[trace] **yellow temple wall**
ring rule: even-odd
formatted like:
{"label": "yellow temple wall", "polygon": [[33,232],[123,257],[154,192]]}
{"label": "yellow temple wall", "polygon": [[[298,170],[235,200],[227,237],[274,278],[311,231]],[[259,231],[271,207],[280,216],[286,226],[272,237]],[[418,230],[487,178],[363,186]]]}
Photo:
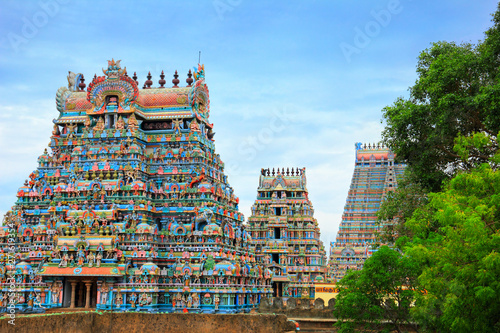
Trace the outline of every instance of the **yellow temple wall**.
{"label": "yellow temple wall", "polygon": [[315,283],[315,299],[322,298],[325,303],[326,304],[327,304],[329,300],[336,297],[338,293],[338,289],[335,283]]}

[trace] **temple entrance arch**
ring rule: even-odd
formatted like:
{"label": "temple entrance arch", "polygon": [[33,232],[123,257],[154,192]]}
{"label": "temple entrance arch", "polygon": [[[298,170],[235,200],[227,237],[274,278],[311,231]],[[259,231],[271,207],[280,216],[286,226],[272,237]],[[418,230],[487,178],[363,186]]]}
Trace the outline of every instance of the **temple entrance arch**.
{"label": "temple entrance arch", "polygon": [[97,303],[97,279],[89,277],[83,278],[75,278],[65,279],[64,284],[64,291],[63,306],[71,308],[95,308]]}

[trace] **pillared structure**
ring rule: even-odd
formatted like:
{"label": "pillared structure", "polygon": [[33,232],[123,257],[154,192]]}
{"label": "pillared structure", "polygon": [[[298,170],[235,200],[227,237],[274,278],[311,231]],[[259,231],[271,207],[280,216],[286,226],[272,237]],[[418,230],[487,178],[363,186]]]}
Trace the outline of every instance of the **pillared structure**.
{"label": "pillared structure", "polygon": [[324,282],[326,273],[326,258],[323,244],[320,239],[320,232],[318,224],[313,215],[314,211],[308,196],[305,168],[299,169],[276,169],[278,170],[261,169],[257,198],[252,208],[252,214],[249,219],[249,231],[252,237],[252,242],[257,258],[267,266],[274,274],[272,278],[274,292],[274,296],[280,296],[314,299],[314,282]]}
{"label": "pillared structure", "polygon": [[388,148],[378,144],[368,144],[356,143],[355,167],[336,241],[331,243],[328,267],[328,278],[334,281],[338,281],[345,275],[347,270],[357,270],[362,268],[364,262],[373,252],[372,244],[376,241],[377,233],[380,227],[377,223],[377,213],[384,196],[387,192],[396,189],[398,180],[402,175],[406,166],[405,164],[395,162],[394,155]]}
{"label": "pillared structure", "polygon": [[101,76],[95,76],[86,90],[83,75],[69,72],[68,85],[57,90],[56,101],[59,117],[55,120],[49,147],[38,159],[39,166],[19,190],[16,204],[4,219],[4,226],[0,228],[0,245],[3,251],[0,271],[2,307],[15,302],[16,308],[91,307],[121,311],[163,311],[232,312],[248,311],[271,293],[271,271],[258,263],[250,245],[250,236],[243,225],[244,217],[238,210],[238,200],[228,182],[220,156],[215,153],[213,125],[209,123],[210,103],[203,65],[189,72],[185,87],[180,87],[177,70],[174,75],[173,86],[168,88],[162,71],[157,89],[153,87],[150,73],[141,90],[136,75],[129,77],[118,61],[111,60]]}

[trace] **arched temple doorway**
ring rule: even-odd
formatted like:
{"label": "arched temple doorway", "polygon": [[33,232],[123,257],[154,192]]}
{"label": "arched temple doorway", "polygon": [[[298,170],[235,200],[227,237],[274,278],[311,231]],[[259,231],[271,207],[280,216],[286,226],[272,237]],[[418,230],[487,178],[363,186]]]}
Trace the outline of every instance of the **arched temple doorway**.
{"label": "arched temple doorway", "polygon": [[97,303],[97,279],[93,278],[85,278],[77,279],[71,278],[73,279],[66,279],[64,283],[65,284],[64,289],[65,292],[64,297],[63,306],[71,308],[95,308]]}

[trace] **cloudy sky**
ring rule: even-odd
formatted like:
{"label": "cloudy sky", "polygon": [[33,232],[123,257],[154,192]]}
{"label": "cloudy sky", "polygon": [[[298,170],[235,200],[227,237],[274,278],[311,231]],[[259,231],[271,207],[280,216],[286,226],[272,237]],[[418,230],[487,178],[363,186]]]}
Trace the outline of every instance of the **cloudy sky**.
{"label": "cloudy sky", "polygon": [[354,142],[378,142],[383,125],[380,110],[400,96],[407,96],[407,90],[416,80],[415,68],[419,52],[437,41],[477,42],[491,23],[491,15],[496,9],[497,1],[443,0],[405,0],[263,1],[251,0],[167,1],[72,1],[66,0],[4,1],[0,1],[0,212],[2,216],[14,204],[16,190],[36,167],[36,160],[48,143],[52,128],[51,120],[58,116],[54,99],[57,88],[67,85],[67,71],[84,73],[87,82],[107,64],[108,59],[121,59],[129,73],[137,72],[141,86],[150,70],[156,83],[163,69],[170,80],[174,71],[178,70],[184,83],[186,71],[197,64],[200,50],[211,98],[211,120],[215,125],[217,151],[225,163],[229,180],[240,200],[240,210],[248,217],[256,192],[260,169],[264,167],[306,167],[309,191],[325,244],[335,239],[354,166]]}

